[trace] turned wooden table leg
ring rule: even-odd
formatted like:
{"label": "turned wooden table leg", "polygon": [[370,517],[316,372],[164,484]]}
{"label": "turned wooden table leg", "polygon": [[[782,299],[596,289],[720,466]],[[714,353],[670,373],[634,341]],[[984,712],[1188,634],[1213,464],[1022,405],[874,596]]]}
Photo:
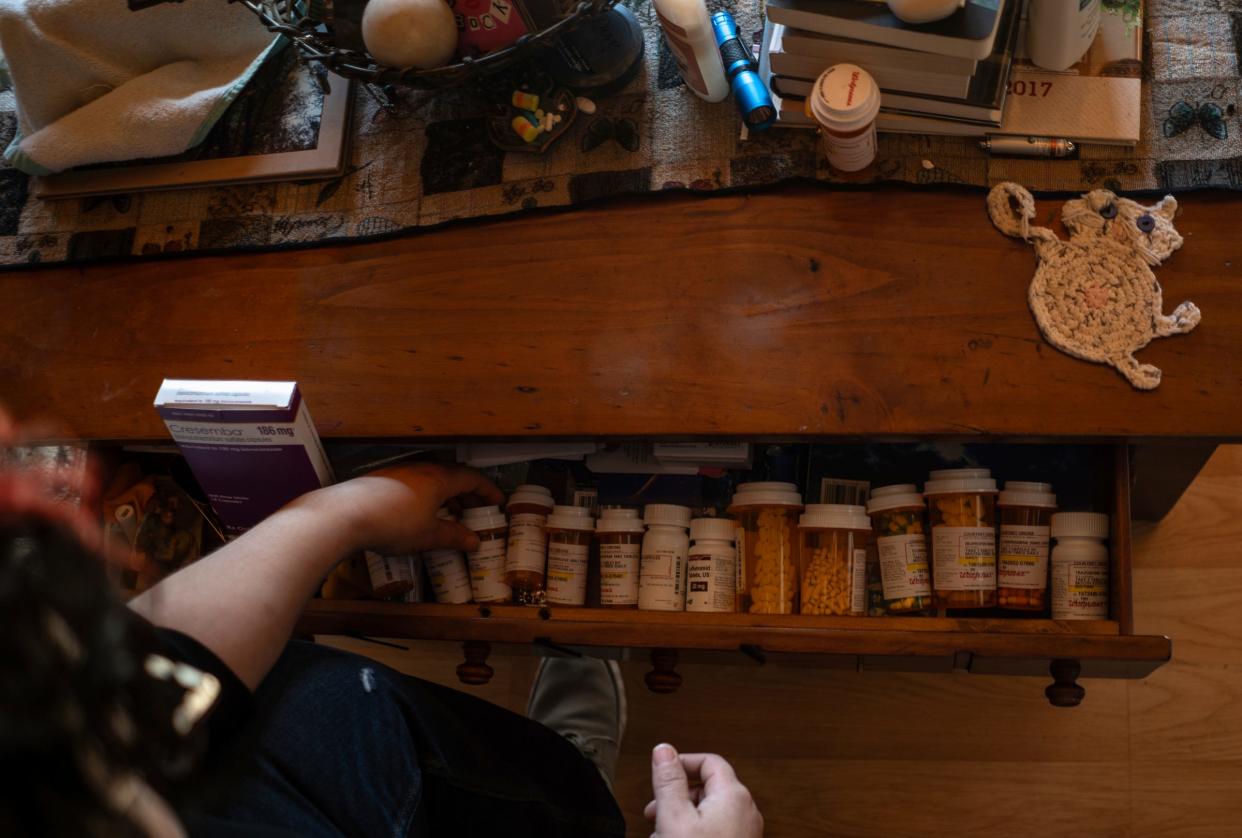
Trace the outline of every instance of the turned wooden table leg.
{"label": "turned wooden table leg", "polygon": [[653,669],[644,676],[645,683],[652,692],[659,694],[669,694],[675,692],[680,686],[683,679],[675,670],[678,660],[678,652],[674,649],[657,648],[652,650],[650,655]]}
{"label": "turned wooden table leg", "polygon": [[491,679],[495,670],[485,662],[490,653],[491,649],[489,642],[472,640],[463,642],[464,662],[456,666],[456,674],[462,683],[473,686],[486,685]]}
{"label": "turned wooden table leg", "polygon": [[1050,703],[1057,707],[1076,707],[1081,703],[1085,695],[1085,689],[1076,683],[1081,670],[1080,664],[1077,660],[1063,659],[1054,659],[1050,665],[1050,670],[1054,683],[1045,688],[1045,694]]}

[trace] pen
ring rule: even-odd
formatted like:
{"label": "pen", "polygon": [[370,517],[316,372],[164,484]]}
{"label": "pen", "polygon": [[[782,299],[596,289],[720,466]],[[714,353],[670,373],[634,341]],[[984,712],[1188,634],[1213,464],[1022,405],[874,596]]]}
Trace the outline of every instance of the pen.
{"label": "pen", "polygon": [[1038,157],[1065,158],[1077,154],[1077,146],[1070,140],[1041,137],[1029,137],[995,136],[980,141],[980,147],[984,152],[995,155],[1030,156]]}

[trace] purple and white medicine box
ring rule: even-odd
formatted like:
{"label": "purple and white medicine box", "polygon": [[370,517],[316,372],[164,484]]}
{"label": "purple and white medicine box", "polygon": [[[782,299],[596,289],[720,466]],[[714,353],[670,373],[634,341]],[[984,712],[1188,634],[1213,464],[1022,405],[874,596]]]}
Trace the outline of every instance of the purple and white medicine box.
{"label": "purple and white medicine box", "polygon": [[156,397],[155,405],[219,518],[228,538],[236,537],[300,495],[333,482],[327,457],[295,382],[284,382],[165,379]]}

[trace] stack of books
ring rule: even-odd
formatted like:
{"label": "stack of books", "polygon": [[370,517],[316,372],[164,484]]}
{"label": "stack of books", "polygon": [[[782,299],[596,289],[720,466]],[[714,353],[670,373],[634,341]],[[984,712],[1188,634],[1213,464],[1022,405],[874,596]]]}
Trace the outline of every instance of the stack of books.
{"label": "stack of books", "polygon": [[767,0],[767,20],[760,49],[760,73],[769,85],[778,109],[778,126],[813,126],[803,103],[819,74],[836,63],[854,63],[871,73],[882,91],[882,108],[876,123],[880,131],[968,136],[981,136],[996,132],[1002,123],[1009,76],[1018,39],[1021,0],[970,0],[949,18],[919,26],[902,22],[883,4],[869,0]]}

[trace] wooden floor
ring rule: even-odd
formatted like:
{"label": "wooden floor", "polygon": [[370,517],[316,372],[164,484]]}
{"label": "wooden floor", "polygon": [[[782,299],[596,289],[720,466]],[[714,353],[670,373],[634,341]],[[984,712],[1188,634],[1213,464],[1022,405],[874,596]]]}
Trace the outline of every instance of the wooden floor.
{"label": "wooden floor", "polygon": [[[776,667],[685,666],[683,688],[673,696],[652,696],[640,682],[647,665],[625,664],[631,715],[616,790],[635,837],[650,834],[640,810],[649,798],[649,748],[664,740],[684,750],[711,750],[727,755],[758,800],[771,836],[1027,836],[1222,836],[1242,834],[1242,550],[1242,446],[1222,447],[1172,512],[1157,526],[1137,525],[1135,544],[1136,631],[1172,635],[1175,660],[1143,682],[1086,681],[1087,701],[1076,710],[1053,709],[1042,698],[1043,680],[960,675],[863,674]],[[453,684],[459,652],[453,645],[415,644],[408,653],[341,638],[343,644],[422,677]],[[534,663],[525,653],[495,657],[496,678],[479,694],[521,712]]]}

